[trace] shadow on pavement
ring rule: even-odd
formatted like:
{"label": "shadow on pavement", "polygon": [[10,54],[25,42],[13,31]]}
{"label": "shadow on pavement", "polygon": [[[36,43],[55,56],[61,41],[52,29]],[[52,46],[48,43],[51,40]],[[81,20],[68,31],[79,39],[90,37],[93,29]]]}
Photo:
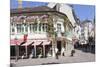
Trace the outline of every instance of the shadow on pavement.
{"label": "shadow on pavement", "polygon": [[95,46],[79,46],[76,48],[74,49],[80,50],[86,53],[91,53],[95,54]]}
{"label": "shadow on pavement", "polygon": [[10,67],[17,67],[16,64],[12,63],[10,63]]}
{"label": "shadow on pavement", "polygon": [[61,64],[59,63],[53,62],[51,63],[43,63],[40,65],[47,65],[50,64],[48,65],[53,64]]}

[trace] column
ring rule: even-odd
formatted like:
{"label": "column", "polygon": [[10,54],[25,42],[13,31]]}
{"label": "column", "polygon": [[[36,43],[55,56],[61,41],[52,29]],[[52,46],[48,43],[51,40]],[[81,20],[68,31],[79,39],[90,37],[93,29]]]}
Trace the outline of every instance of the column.
{"label": "column", "polygon": [[26,57],[29,57],[27,56],[28,54],[27,45],[26,47],[25,45],[26,51]]}
{"label": "column", "polygon": [[41,25],[41,31],[43,34],[43,22]]}
{"label": "column", "polygon": [[26,30],[25,26],[26,28],[25,22],[26,24],[25,18],[23,22],[24,33],[25,35],[26,31],[25,28]]}
{"label": "column", "polygon": [[35,55],[36,58],[36,45],[34,45]]}
{"label": "column", "polygon": [[17,45],[15,46],[16,54],[16,60],[14,61],[18,61],[19,55],[19,46]]}
{"label": "column", "polygon": [[28,34],[30,34],[30,25],[28,23]]}
{"label": "column", "polygon": [[39,33],[39,23],[40,25],[39,16],[37,19],[37,33]]}
{"label": "column", "polygon": [[66,51],[68,51],[68,41],[67,39],[66,46]]}
{"label": "column", "polygon": [[63,38],[61,41],[61,56],[63,56]]}
{"label": "column", "polygon": [[26,33],[26,29],[25,31],[26,27],[25,29],[26,25],[24,24],[23,23],[24,33],[25,35]]}
{"label": "column", "polygon": [[14,27],[15,31],[15,34],[17,34],[17,27],[15,23]]}
{"label": "column", "polygon": [[55,57],[55,46],[52,40],[52,57]]}
{"label": "column", "polygon": [[43,45],[43,55],[45,58],[45,45]]}

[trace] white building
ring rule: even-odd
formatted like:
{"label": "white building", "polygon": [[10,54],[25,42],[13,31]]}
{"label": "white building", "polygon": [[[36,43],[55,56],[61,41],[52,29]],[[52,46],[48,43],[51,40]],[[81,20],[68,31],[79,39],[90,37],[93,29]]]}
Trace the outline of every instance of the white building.
{"label": "white building", "polygon": [[[42,55],[45,56],[46,56],[48,52],[49,53],[52,55],[53,57],[55,54],[55,48],[57,47],[59,52],[62,52],[62,48],[66,48],[65,47],[68,41],[69,44],[69,41],[72,42],[72,38],[73,28],[75,21],[74,23],[73,19],[68,19],[72,17],[73,16],[68,13],[71,17],[68,18],[66,14],[65,14],[63,9],[67,7],[62,4],[61,9],[60,7],[60,11],[56,11],[57,10],[44,6],[37,7],[31,8],[24,8],[19,11],[18,9],[12,9],[11,12],[11,24],[10,22],[11,26],[11,40],[10,38],[11,47],[13,47],[17,45],[19,45],[19,55],[22,56],[24,54],[26,54],[27,58],[29,56],[31,56],[29,55],[33,53],[31,52],[34,47],[35,55],[36,58],[37,56],[38,50],[42,49]],[[14,50],[14,48],[12,48],[11,51],[12,51],[11,54],[13,54]],[[50,50],[51,48],[52,50],[52,52],[51,53],[49,52]],[[63,11],[62,13],[61,10],[63,10]],[[71,34],[67,34],[66,33],[69,33]],[[66,34],[66,35],[65,37],[65,33]],[[68,9],[69,11],[69,8]]]}
{"label": "white building", "polygon": [[82,34],[80,35],[82,35],[84,40],[88,41],[89,36],[93,35],[92,34],[92,31],[94,27],[93,23],[91,22],[93,21],[87,20],[86,20],[82,22],[81,27],[82,25],[82,31],[81,29]]}

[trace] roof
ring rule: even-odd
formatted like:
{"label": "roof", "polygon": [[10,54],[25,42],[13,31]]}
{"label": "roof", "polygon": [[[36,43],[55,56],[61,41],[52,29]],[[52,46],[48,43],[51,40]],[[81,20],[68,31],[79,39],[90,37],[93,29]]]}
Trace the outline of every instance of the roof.
{"label": "roof", "polygon": [[[10,9],[11,12],[9,13],[14,14],[27,13],[42,12],[56,12],[62,15],[59,16],[63,15],[67,17],[68,19],[68,17],[65,13],[61,12],[60,12],[47,6],[37,6],[39,7],[34,7],[28,8],[30,7],[26,8],[18,9],[19,8],[15,9]],[[70,21],[71,25],[73,24],[71,23]]]}
{"label": "roof", "polygon": [[84,23],[88,23],[86,22],[90,23],[93,21],[87,19],[82,22]]}
{"label": "roof", "polygon": [[30,12],[34,12],[47,11],[55,11],[55,10],[46,6],[40,6],[36,7],[27,8],[17,9],[11,9],[11,13],[23,13],[26,12],[24,13]]}
{"label": "roof", "polygon": [[70,6],[65,4],[60,4],[60,5],[59,7],[59,3],[50,3],[49,2],[48,7],[53,8],[55,8],[55,6],[58,6],[59,10],[55,10],[58,11],[61,13],[65,14],[68,18],[74,28],[76,22],[76,18],[73,16],[73,12],[71,4]]}

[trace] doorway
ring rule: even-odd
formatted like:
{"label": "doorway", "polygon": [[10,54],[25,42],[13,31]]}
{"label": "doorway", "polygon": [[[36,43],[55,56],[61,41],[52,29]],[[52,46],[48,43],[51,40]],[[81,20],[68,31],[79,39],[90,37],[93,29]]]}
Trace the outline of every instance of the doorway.
{"label": "doorway", "polygon": [[57,41],[57,48],[60,53],[61,51],[61,41]]}

